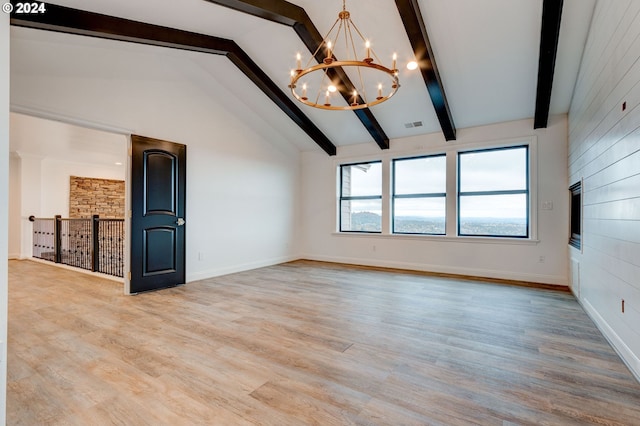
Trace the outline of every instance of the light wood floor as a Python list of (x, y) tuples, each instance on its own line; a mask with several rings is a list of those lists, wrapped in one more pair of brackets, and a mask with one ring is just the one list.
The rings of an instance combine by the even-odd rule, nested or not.
[(570, 293), (301, 261), (202, 281), (172, 289), (130, 297), (122, 296), (119, 284), (29, 261), (9, 261), (8, 425), (183, 425), (200, 424), (223, 425), (462, 425), (467, 424), (640, 425), (640, 387)]

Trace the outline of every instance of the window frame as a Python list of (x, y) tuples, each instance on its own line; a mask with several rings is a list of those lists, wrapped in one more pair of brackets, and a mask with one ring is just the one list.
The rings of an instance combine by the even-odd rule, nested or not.
[[(457, 204), (456, 219), (456, 237), (512, 238), (519, 239), (530, 239), (532, 234), (532, 216), (531, 207), (532, 203), (531, 174), (531, 149), (530, 144), (521, 144), (488, 148), (472, 149), (460, 150), (456, 152), (456, 163), (457, 167), (456, 174), (457, 178), (456, 191), (456, 200)], [(517, 195), (522, 194), (526, 195), (526, 235), (520, 235), (475, 234), (466, 234), (461, 232), (461, 225), (460, 221), (461, 217), (461, 198), (465, 196)], [(526, 155), (526, 168), (525, 172), (526, 176), (526, 189), (522, 190), (506, 190), (484, 191), (461, 191), (462, 174), (461, 161), (461, 156), (465, 154), (474, 153), (480, 153), (511, 150), (515, 149), (525, 149)]]
[(342, 229), (343, 224), (342, 217), (342, 202), (345, 201), (372, 200), (380, 200), (382, 205), (383, 184), (384, 178), (381, 172), (380, 195), (372, 196), (343, 196), (343, 168), (346, 167), (369, 164), (380, 164), (382, 169), (383, 164), (382, 160), (373, 160), (371, 161), (367, 161), (347, 163), (339, 165), (339, 180), (338, 215), (338, 232), (343, 233), (374, 234), (382, 234), (382, 224), (383, 218), (381, 214), (381, 231), (369, 231), (347, 230)]
[[(391, 212), (390, 216), (391, 224), (391, 234), (398, 235), (417, 235), (440, 236), (446, 236), (447, 212), (447, 199), (446, 182), (445, 185), (445, 192), (441, 193), (425, 193), (403, 194), (396, 194), (396, 163), (403, 161), (441, 157), (445, 159), (445, 183), (447, 176), (447, 153), (440, 153), (438, 154), (432, 154), (407, 157), (391, 158), (391, 167), (392, 171), (391, 176)], [(399, 232), (395, 230), (395, 205), (396, 199), (421, 199), (424, 198), (443, 198), (445, 203), (445, 224), (444, 233), (409, 232)]]

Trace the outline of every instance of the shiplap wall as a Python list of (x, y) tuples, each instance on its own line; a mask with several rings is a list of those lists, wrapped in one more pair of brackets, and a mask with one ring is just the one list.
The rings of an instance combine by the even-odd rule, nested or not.
[[(583, 305), (637, 376), (640, 377), (640, 81), (640, 2), (633, 0), (598, 0), (569, 114), (569, 185), (583, 178), (583, 214), (582, 251), (570, 248), (573, 286)], [(626, 308), (622, 313), (622, 299)]]

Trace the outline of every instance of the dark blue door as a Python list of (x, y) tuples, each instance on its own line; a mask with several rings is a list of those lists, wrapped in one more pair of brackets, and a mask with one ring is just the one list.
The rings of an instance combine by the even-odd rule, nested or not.
[(130, 292), (135, 293), (175, 286), (185, 282), (185, 254), (186, 146), (174, 143), (140, 136), (132, 135), (132, 166), (131, 269)]

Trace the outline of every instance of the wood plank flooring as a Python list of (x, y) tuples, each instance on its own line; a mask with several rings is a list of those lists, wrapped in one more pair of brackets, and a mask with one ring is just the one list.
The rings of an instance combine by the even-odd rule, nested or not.
[(570, 293), (305, 261), (300, 261), (206, 280), (163, 291), (126, 297), (117, 283), (30, 261), (9, 261), (8, 425), (465, 425), (469, 424), (492, 425), (640, 425), (640, 387)]

